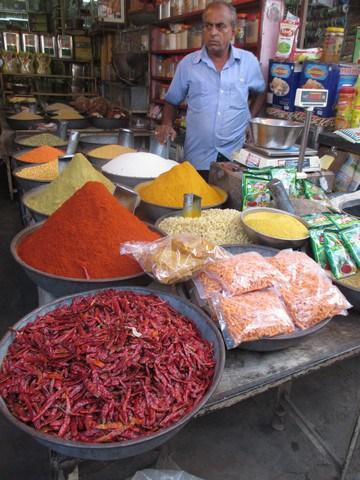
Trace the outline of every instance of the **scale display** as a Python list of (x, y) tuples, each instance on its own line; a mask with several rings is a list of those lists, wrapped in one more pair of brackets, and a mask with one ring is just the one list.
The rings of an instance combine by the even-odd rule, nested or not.
[(297, 89), (296, 93), (295, 102), (295, 106), (305, 108), (310, 107), (326, 107), (328, 100), (328, 90), (322, 89)]

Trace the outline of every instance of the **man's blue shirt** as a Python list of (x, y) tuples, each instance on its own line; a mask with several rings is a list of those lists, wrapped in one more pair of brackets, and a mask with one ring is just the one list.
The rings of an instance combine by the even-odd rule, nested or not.
[(242, 147), (246, 130), (250, 116), (248, 105), (249, 90), (260, 93), (265, 90), (265, 84), (258, 60), (252, 53), (231, 46), (231, 50), (229, 58), (222, 70), (218, 72), (209, 56), (205, 47), (184, 57), (177, 67), (176, 72), (166, 96), (166, 101), (176, 106), (186, 100), (188, 105), (186, 119), (185, 160), (189, 161), (199, 170), (209, 170), (211, 162), (215, 161), (219, 152), (229, 158), (233, 151)]

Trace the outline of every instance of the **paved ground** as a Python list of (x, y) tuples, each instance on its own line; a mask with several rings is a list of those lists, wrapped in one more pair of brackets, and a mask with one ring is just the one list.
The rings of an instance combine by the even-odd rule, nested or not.
[[(291, 418), (287, 418), (286, 431), (280, 433), (270, 427), (275, 400), (275, 392), (269, 392), (253, 399), (243, 402), (232, 407), (194, 420), (167, 444), (167, 452), (170, 459), (188, 472), (208, 480), (334, 480), (338, 478), (330, 461), (319, 453)], [(319, 433), (325, 436), (339, 458), (343, 459), (357, 411), (360, 407), (360, 358), (355, 358), (296, 381), (293, 387), (292, 398), (314, 425)], [(0, 168), (0, 334), (37, 305), (36, 289), (14, 262), (9, 252), (10, 239), (22, 228), (17, 203), (9, 201), (5, 177), (5, 170)], [(0, 438), (1, 444), (0, 467), (0, 480), (42, 480), (49, 479), (48, 454), (46, 449), (15, 428), (0, 415)], [(80, 480), (120, 480), (130, 475), (136, 464), (146, 466), (155, 461), (156, 454), (152, 453), (139, 459), (108, 464), (92, 462), (80, 465)], [(358, 445), (347, 480), (360, 480), (360, 445)]]

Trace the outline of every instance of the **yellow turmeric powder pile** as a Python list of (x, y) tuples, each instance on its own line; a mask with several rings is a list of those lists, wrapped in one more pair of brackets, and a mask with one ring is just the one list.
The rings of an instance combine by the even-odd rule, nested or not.
[(264, 212), (256, 212), (246, 215), (244, 219), (244, 223), (257, 232), (276, 238), (293, 240), (305, 238), (309, 235), (308, 228), (299, 221), (290, 215), (272, 212)]
[(174, 167), (170, 170), (162, 174), (153, 181), (139, 189), (139, 193), (142, 199), (147, 202), (167, 207), (182, 208), (183, 204), (183, 198), (185, 193), (192, 193), (201, 197), (201, 206), (207, 206), (219, 204), (224, 201), (224, 196), (222, 192), (208, 185), (192, 165), (188, 161)]

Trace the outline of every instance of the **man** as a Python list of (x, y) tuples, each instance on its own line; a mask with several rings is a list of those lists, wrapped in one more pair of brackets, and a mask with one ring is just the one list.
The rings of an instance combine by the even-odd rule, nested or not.
[[(249, 93), (260, 93), (264, 91), (265, 85), (258, 60), (252, 53), (233, 47), (231, 42), (236, 24), (236, 12), (233, 6), (223, 1), (217, 1), (208, 5), (203, 14), (203, 48), (184, 57), (177, 67), (175, 75), (166, 96), (162, 124), (156, 131), (157, 137), (162, 144), (170, 137), (174, 139), (176, 134), (173, 128), (173, 120), (178, 106), (186, 99), (188, 105), (186, 120), (185, 159), (191, 162), (197, 170), (208, 172), (212, 161), (230, 158), (233, 151), (242, 147), (250, 115), (248, 104)], [(260, 110), (264, 96), (256, 97), (251, 107), (253, 116)]]

